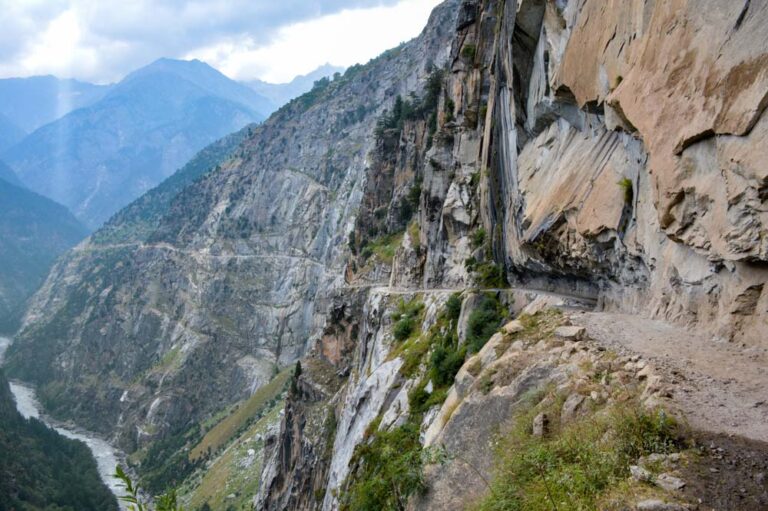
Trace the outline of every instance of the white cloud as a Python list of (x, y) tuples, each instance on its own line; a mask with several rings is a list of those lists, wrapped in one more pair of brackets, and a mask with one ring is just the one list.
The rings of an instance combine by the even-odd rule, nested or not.
[(438, 0), (136, 0), (124, 2), (97, 0), (0, 0), (0, 77), (51, 74), (103, 83), (118, 80), (131, 71), (160, 57), (181, 58), (200, 58), (233, 77), (247, 79), (258, 77), (281, 81), (309, 71), (326, 62), (344, 66), (366, 61), (384, 50), (418, 34)]
[(423, 28), (433, 7), (439, 2), (435, 0), (403, 0), (395, 6), (350, 10), (291, 25), (281, 29), (270, 44), (259, 46), (249, 37), (225, 41), (189, 52), (185, 58), (198, 58), (209, 63), (231, 77), (244, 80), (258, 78), (272, 82), (281, 82), (289, 80), (299, 74), (305, 74), (325, 63), (346, 67), (356, 63), (364, 63), (384, 51), (416, 36)]

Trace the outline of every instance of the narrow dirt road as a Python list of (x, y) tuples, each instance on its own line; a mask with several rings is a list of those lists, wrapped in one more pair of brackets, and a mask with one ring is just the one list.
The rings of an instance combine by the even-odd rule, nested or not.
[(715, 341), (704, 335), (658, 321), (632, 315), (597, 312), (571, 313), (572, 323), (586, 327), (588, 336), (620, 354), (640, 355), (665, 374), (667, 381), (672, 383), (673, 398), (693, 428), (708, 432), (742, 436), (750, 439), (768, 442), (768, 350), (761, 348), (746, 348), (733, 344)]

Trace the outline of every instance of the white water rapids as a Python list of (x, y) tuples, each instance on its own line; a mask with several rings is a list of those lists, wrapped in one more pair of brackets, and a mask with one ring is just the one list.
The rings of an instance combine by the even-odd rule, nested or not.
[[(10, 387), (16, 402), (16, 408), (23, 417), (39, 419), (65, 437), (82, 441), (89, 447), (97, 463), (99, 473), (103, 481), (116, 496), (122, 495), (123, 486), (112, 477), (119, 459), (123, 458), (122, 454), (106, 441), (95, 434), (78, 428), (69, 428), (52, 421), (42, 413), (42, 408), (36, 397), (34, 389), (21, 383), (10, 381)], [(0, 365), (2, 365), (4, 353), (11, 344), (11, 340), (0, 336)], [(124, 508), (121, 502), (121, 508)]]

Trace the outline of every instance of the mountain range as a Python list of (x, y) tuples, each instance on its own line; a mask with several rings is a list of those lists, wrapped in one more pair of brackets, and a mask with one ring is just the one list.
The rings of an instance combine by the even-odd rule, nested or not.
[(42, 283), (56, 258), (85, 237), (88, 232), (64, 206), (25, 188), (16, 180), (10, 170), (0, 162), (0, 257), (0, 332), (13, 332), (17, 327), (27, 300)]
[(286, 84), (259, 84), (268, 94), (261, 94), (253, 88), (230, 79), (203, 62), (160, 59), (132, 73), (115, 85), (101, 86), (50, 77), (0, 80), (0, 155), (27, 187), (65, 205), (90, 229), (98, 227), (119, 209), (169, 176), (206, 145), (250, 123), (260, 122), (287, 100), (311, 87), (313, 77), (333, 72), (334, 68), (326, 67)]
[(298, 76), (289, 82), (285, 83), (271, 83), (260, 80), (251, 80), (244, 83), (262, 96), (270, 100), (275, 110), (292, 99), (310, 90), (316, 81), (326, 77), (331, 77), (336, 73), (342, 73), (344, 68), (326, 63), (308, 74)]
[(144, 489), (154, 495), (176, 488), (185, 507), (193, 509), (323, 510), (596, 509), (657, 510), (768, 508), (768, 410), (764, 396), (768, 383), (768, 219), (766, 215), (768, 143), (768, 50), (764, 36), (768, 10), (754, 2), (667, 3), (657, 2), (447, 0), (435, 8), (420, 36), (314, 86), (264, 120), (208, 145), (175, 174), (116, 213), (89, 237), (59, 258), (29, 305), (5, 364), (9, 376), (33, 383), (48, 414), (105, 435), (125, 452)]

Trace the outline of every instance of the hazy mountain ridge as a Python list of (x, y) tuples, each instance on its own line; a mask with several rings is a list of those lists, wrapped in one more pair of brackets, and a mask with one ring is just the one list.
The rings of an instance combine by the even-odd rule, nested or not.
[(331, 77), (336, 73), (343, 73), (345, 68), (328, 64), (324, 64), (308, 74), (297, 76), (289, 82), (283, 83), (272, 83), (259, 80), (246, 81), (245, 84), (261, 95), (270, 100), (273, 105), (275, 110), (290, 100), (307, 92), (311, 89), (315, 81), (327, 77)]
[(185, 62), (162, 59), (130, 75), (116, 85), (98, 102), (75, 111), (39, 129), (5, 152), (3, 157), (27, 186), (66, 205), (89, 227), (95, 228), (119, 209), (169, 176), (207, 144), (252, 122), (262, 120), (260, 97), (249, 89), (227, 78), (201, 62)]
[(87, 231), (65, 207), (33, 192), (0, 179), (0, 268), (0, 331), (11, 332), (18, 326), (27, 300), (43, 282), (56, 258), (85, 237)]
[(4, 115), (11, 122), (26, 133), (30, 133), (42, 126), (58, 119), (70, 112), (97, 102), (110, 90), (111, 85), (98, 85), (71, 79), (62, 79), (48, 75), (25, 78), (12, 78), (0, 79), (0, 114)]

